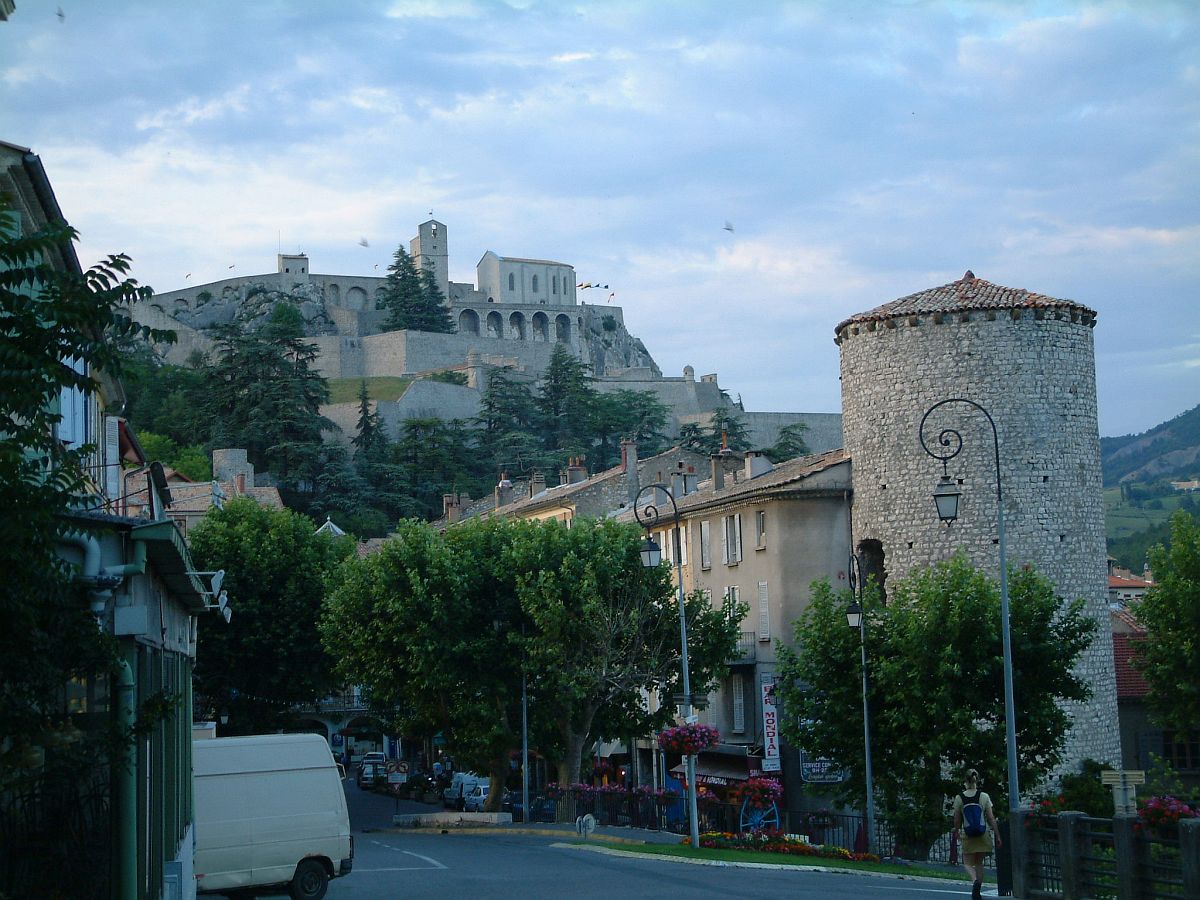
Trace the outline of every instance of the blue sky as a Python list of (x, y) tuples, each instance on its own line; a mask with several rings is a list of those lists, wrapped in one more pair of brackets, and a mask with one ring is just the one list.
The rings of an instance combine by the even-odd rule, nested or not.
[(276, 250), (308, 252), (314, 272), (375, 274), (432, 210), (449, 232), (452, 280), (474, 282), (474, 264), (486, 250), (574, 264), (580, 280), (605, 282), (666, 374), (713, 372), (753, 410), (839, 411), (840, 401), (834, 326), (846, 316), (973, 271), (983, 279), (1078, 301), (1099, 311), (1096, 339), (1101, 435), (1141, 432), (1200, 403), (1200, 7), (1190, 2), (687, 2), (596, 3), (399, 0), (392, 2), (103, 2), (18, 0), (15, 14), (0, 26), (0, 137), (41, 154), (67, 217), (81, 231), (84, 262), (118, 250), (133, 256), (136, 277), (160, 290), (273, 269)]

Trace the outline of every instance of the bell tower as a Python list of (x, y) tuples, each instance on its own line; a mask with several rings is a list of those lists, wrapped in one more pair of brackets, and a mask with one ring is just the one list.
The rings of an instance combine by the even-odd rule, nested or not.
[(410, 254), (419, 271), (427, 266), (432, 269), (437, 283), (444, 297), (449, 298), (448, 260), (448, 244), (446, 228), (443, 223), (430, 219), (419, 226), (418, 235), (410, 241)]

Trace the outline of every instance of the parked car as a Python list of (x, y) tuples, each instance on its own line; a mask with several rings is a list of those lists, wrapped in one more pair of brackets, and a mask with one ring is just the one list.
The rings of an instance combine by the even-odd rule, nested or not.
[(382, 765), (374, 763), (367, 763), (360, 767), (357, 777), (357, 784), (359, 788), (368, 788), (373, 786), (386, 780), (386, 773)]
[(465, 809), (465, 800), (466, 796), (474, 786), (485, 780), (482, 776), (473, 773), (455, 772), (452, 777), (450, 785), (444, 789), (442, 797), (444, 807), (456, 809), (461, 811)]
[(384, 764), (386, 760), (384, 753), (380, 751), (371, 751), (364, 754), (360, 764), (365, 765), (369, 763)]
[(468, 812), (482, 812), (488, 798), (490, 786), (489, 783), (477, 783), (467, 794), (464, 800), (464, 810)]

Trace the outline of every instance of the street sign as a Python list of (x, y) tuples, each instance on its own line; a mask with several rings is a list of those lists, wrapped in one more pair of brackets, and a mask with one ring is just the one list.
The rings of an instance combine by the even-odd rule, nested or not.
[(407, 779), (407, 775), (405, 772), (395, 771), (387, 773), (387, 780), (388, 784), (403, 784)]
[(1136, 785), (1144, 784), (1146, 780), (1144, 770), (1104, 770), (1101, 774), (1102, 783), (1110, 786), (1113, 792), (1114, 808), (1115, 813), (1132, 814), (1136, 812)]

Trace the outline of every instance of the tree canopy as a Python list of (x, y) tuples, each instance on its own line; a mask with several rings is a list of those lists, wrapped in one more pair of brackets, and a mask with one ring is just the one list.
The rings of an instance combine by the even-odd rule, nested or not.
[(409, 330), (429, 332), (454, 333), (455, 327), (443, 295), (430, 268), (419, 272), (413, 259), (401, 244), (396, 250), (377, 303), (377, 308), (389, 312), (384, 324), (384, 331)]
[(174, 335), (138, 327), (128, 317), (128, 307), (149, 297), (150, 289), (127, 277), (131, 263), (125, 255), (111, 255), (85, 272), (58, 269), (50, 261), (79, 236), (62, 221), (25, 235), (19, 232), (18, 217), (7, 199), (0, 194), (0, 506), (0, 567), (5, 575), (4, 599), (0, 604), (0, 734), (10, 739), (0, 743), (0, 784), (6, 784), (12, 768), (20, 768), (29, 745), (79, 751), (95, 750), (94, 735), (80, 742), (61, 696), (68, 681), (110, 672), (116, 645), (97, 629), (82, 592), (55, 548), (60, 536), (79, 527), (63, 517), (89, 492), (87, 463), (95, 445), (66, 445), (56, 434), (61, 415), (60, 397), (67, 391), (96, 392), (92, 370), (119, 378), (123, 366), (119, 346), (141, 335), (169, 341)]
[[(981, 771), (998, 810), (1006, 809), (1006, 748), (999, 592), (995, 583), (960, 555), (889, 584), (889, 600), (885, 606), (873, 580), (864, 593), (873, 769), (875, 773), (876, 802), (906, 847), (925, 847), (946, 829), (946, 803), (968, 767)], [(811, 604), (795, 626), (796, 650), (780, 647), (782, 734), (809, 754), (835, 760), (849, 776), (832, 790), (841, 803), (861, 806), (865, 789), (861, 681), (846, 674), (860, 672), (859, 632), (847, 626), (845, 612), (852, 596), (823, 582), (814, 585)], [(1091, 640), (1096, 624), (1084, 614), (1082, 600), (1061, 605), (1050, 582), (1029, 567), (1012, 570), (1009, 588), (1019, 779), (1030, 788), (1056, 768), (1070, 720), (1059, 701), (1083, 701), (1091, 691), (1073, 668)]]
[[(578, 522), (570, 530), (556, 522), (473, 520), (441, 534), (418, 522), (405, 522), (380, 553), (347, 565), (343, 582), (330, 598), (321, 627), (327, 647), (338, 656), (341, 676), (367, 687), (374, 701), (392, 713), (395, 724), (407, 730), (443, 731), (456, 758), (500, 776), (518, 739), (514, 727), (522, 672), (528, 675), (531, 730), (540, 752), (558, 761), (560, 781), (577, 781), (582, 753), (600, 735), (623, 736), (669, 719), (671, 703), (651, 713), (641, 703), (643, 689), (669, 698), (677, 682), (680, 652), (677, 608), (667, 569), (644, 570), (639, 559), (640, 531), (632, 526)], [(735, 647), (742, 610), (713, 609), (697, 594), (686, 603), (693, 633), (693, 683), (698, 691), (714, 680)]]
[(1180, 732), (1194, 731), (1200, 727), (1200, 631), (1200, 524), (1186, 511), (1177, 511), (1171, 519), (1170, 547), (1159, 545), (1149, 551), (1154, 582), (1136, 608), (1136, 616), (1146, 630), (1146, 637), (1138, 643), (1135, 665), (1142, 673), (1150, 689), (1147, 700), (1155, 719), (1164, 726)]
[(317, 626), (329, 578), (343, 559), (354, 552), (352, 540), (317, 533), (312, 520), (291, 510), (266, 508), (249, 498), (238, 498), (210, 511), (189, 533), (193, 558), (199, 569), (226, 571), (225, 585), (233, 612), (232, 621), (208, 626), (200, 630), (194, 681), (196, 693), (216, 711), (229, 713), (232, 734), (260, 733), (280, 727), (292, 705), (318, 700), (332, 688), (331, 664), (322, 647)]

